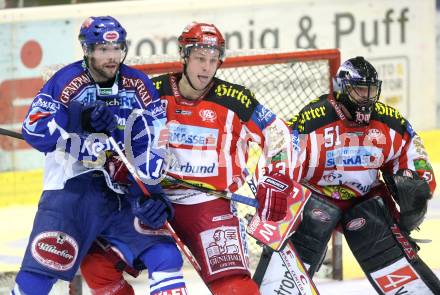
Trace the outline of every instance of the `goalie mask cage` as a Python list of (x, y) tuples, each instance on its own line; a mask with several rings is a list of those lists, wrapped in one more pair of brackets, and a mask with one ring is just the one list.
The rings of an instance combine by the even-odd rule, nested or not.
[[(232, 83), (244, 85), (254, 93), (257, 100), (270, 109), (279, 117), (285, 120), (290, 119), (295, 114), (309, 101), (327, 93), (332, 93), (333, 89), (332, 79), (336, 74), (340, 64), (340, 52), (336, 49), (329, 49), (325, 50), (314, 50), (290, 52), (260, 52), (256, 51), (252, 53), (243, 51), (229, 54), (217, 72), (216, 77)], [(330, 277), (336, 279), (342, 279), (342, 236), (335, 232), (324, 266), (318, 276)], [(148, 61), (132, 61), (134, 67), (146, 73), (151, 77), (166, 73), (181, 72), (183, 67), (180, 61), (172, 61), (152, 63)], [(251, 269), (255, 268), (261, 253), (261, 247), (257, 245), (253, 239), (249, 238), (250, 261)], [(243, 218), (248, 214), (254, 214), (255, 210), (244, 205), (238, 204), (238, 215)], [(156, 59), (161, 60), (160, 56)]]

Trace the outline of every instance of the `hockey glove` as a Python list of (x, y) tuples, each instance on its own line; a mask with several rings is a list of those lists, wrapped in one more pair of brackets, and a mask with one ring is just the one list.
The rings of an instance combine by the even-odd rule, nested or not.
[(409, 233), (421, 224), (427, 211), (427, 203), (431, 196), (430, 188), (427, 182), (423, 179), (414, 171), (407, 169), (402, 169), (398, 171), (396, 175), (383, 175), (388, 188), (398, 204), (400, 208), (400, 216), (399, 225), (402, 230)]
[(132, 213), (139, 219), (141, 223), (153, 229), (158, 229), (164, 226), (165, 222), (173, 218), (174, 214), (174, 209), (171, 203), (164, 193), (159, 185), (146, 185), (146, 186), (150, 193), (149, 197), (145, 196), (136, 183), (129, 187)]
[(287, 176), (280, 173), (273, 173), (273, 172), (268, 175), (263, 177), (258, 186), (256, 196), (258, 203), (258, 213), (262, 220), (273, 221), (279, 221), (285, 217), (287, 208), (287, 199), (292, 191), (293, 185), (292, 180)]
[(108, 134), (112, 132), (116, 128), (117, 122), (116, 118), (113, 113), (108, 107), (105, 102), (101, 101), (97, 101), (89, 106), (83, 109), (81, 116), (82, 130), (92, 133), (96, 133), (103, 132)]

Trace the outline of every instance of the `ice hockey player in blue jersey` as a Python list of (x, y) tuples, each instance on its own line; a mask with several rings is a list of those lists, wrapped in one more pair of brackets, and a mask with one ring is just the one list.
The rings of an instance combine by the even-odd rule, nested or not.
[[(136, 259), (145, 265), (149, 271), (150, 294), (172, 291), (181, 294), (186, 292), (181, 270), (183, 262), (179, 251), (167, 231), (162, 228), (166, 220), (173, 217), (173, 208), (158, 184), (163, 169), (166, 145), (163, 138), (166, 116), (157, 93), (150, 79), (143, 73), (123, 64), (127, 52), (126, 31), (117, 20), (109, 16), (89, 17), (81, 26), (79, 37), (84, 53), (84, 59), (66, 66), (54, 74), (35, 97), (24, 121), (22, 133), (27, 142), (45, 155), (45, 166), (43, 190), (22, 264), (12, 294), (40, 295), (49, 293), (57, 279), (70, 281), (77, 271), (82, 259), (98, 236), (105, 238), (124, 259), (130, 267)], [(111, 135), (136, 167), (151, 194), (147, 199), (129, 177), (120, 173), (118, 157), (108, 139)], [(133, 289), (122, 279), (104, 290), (95, 289), (91, 282), (92, 294), (134, 294)]]

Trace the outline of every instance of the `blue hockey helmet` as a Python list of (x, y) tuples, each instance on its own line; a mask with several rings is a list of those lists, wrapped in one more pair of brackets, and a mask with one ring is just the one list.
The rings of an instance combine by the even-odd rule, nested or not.
[(118, 43), (123, 44), (126, 48), (126, 31), (118, 21), (114, 18), (110, 16), (103, 16), (93, 17), (93, 16), (86, 19), (83, 23), (80, 30), (79, 36), (79, 40), (82, 46), (86, 46), (90, 45), (108, 43)]

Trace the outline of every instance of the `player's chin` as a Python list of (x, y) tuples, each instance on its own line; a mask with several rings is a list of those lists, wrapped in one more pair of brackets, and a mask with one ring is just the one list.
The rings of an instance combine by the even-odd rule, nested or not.
[(118, 67), (106, 67), (104, 70), (105, 73), (108, 79), (110, 79), (114, 78), (118, 69)]
[(204, 78), (199, 78), (198, 80), (198, 84), (199, 84), (197, 88), (199, 89), (203, 89), (207, 87), (212, 79)]

